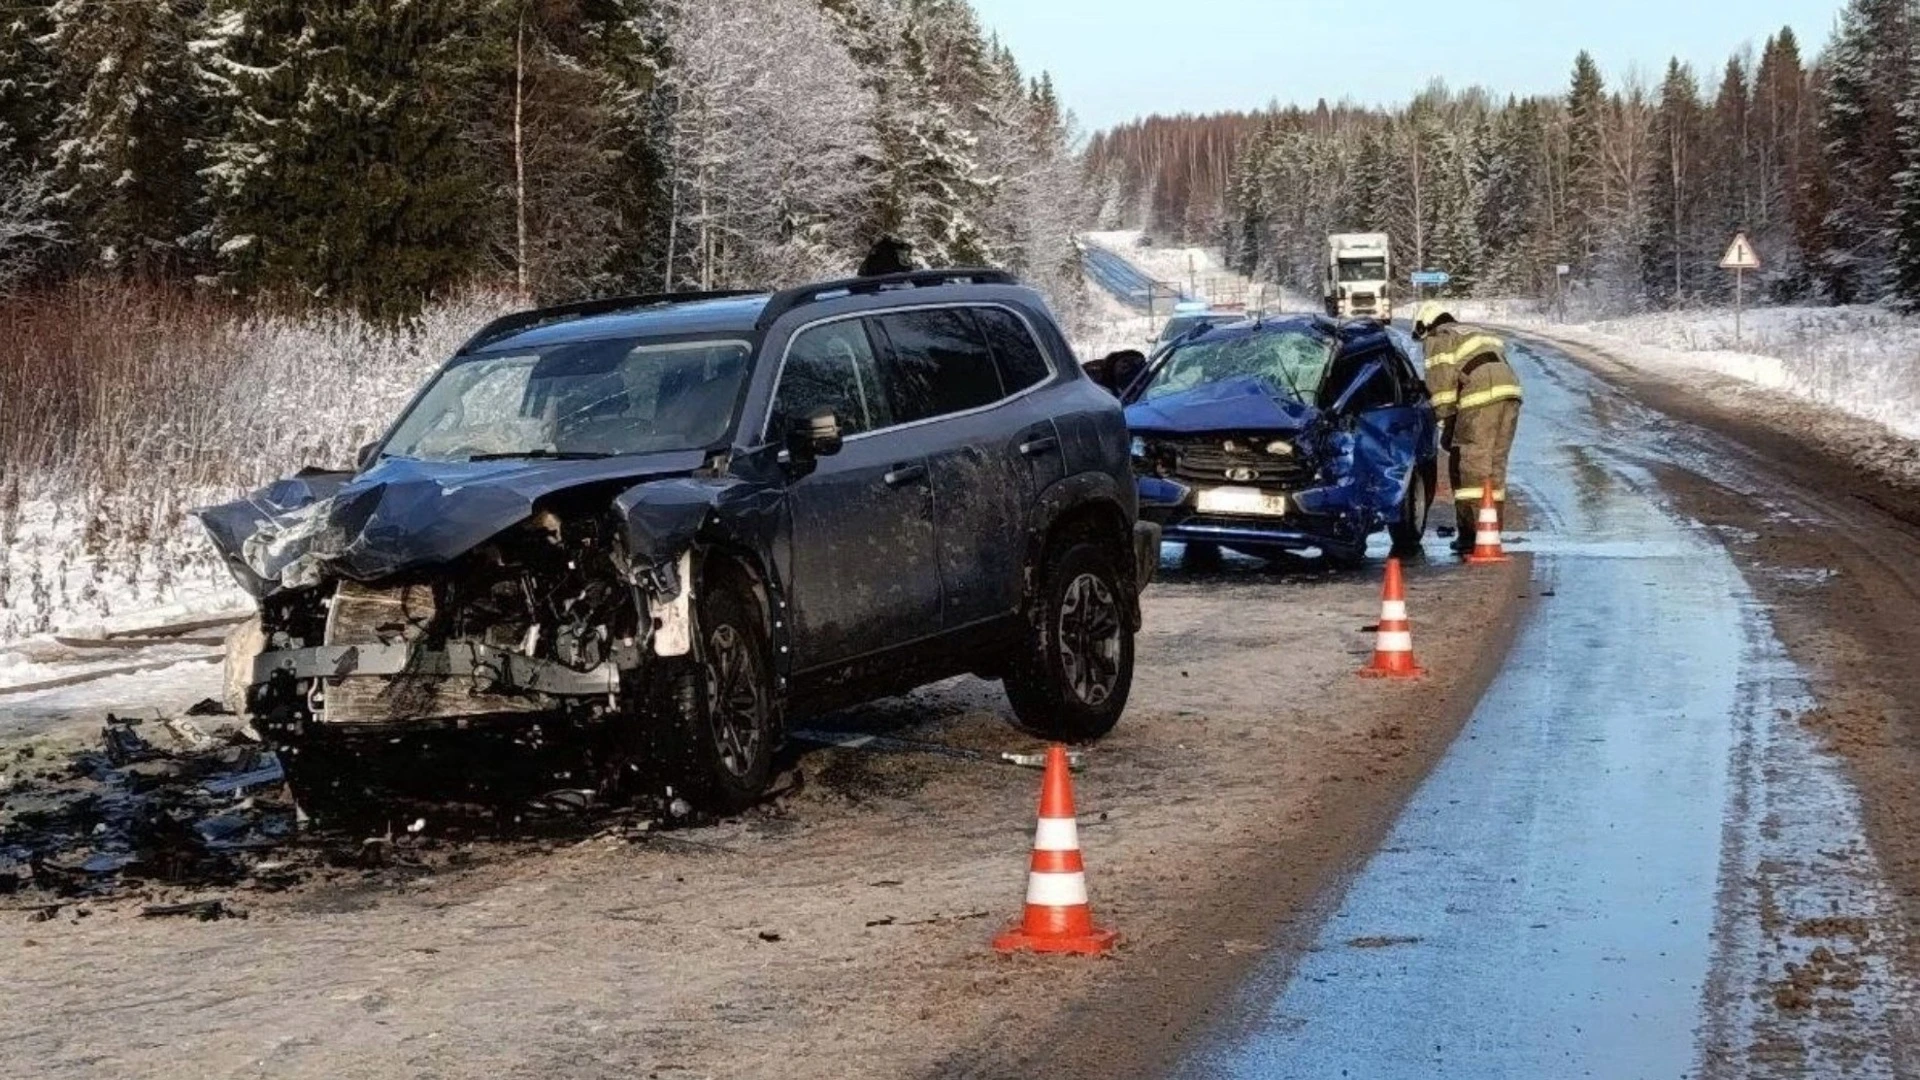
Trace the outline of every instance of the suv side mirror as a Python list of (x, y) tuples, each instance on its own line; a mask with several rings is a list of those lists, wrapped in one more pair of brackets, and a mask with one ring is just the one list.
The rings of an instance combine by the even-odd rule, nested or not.
[(819, 457), (835, 455), (842, 449), (844, 442), (837, 417), (831, 409), (823, 407), (814, 411), (804, 420), (794, 422), (789, 430), (781, 457), (783, 462), (803, 473), (811, 471)]
[(376, 440), (362, 445), (358, 448), (355, 458), (355, 472), (362, 472), (375, 462), (378, 451), (380, 447), (380, 442)]

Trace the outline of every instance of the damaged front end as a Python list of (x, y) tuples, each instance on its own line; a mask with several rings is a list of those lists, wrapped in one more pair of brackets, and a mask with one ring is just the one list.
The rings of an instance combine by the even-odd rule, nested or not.
[[(260, 734), (281, 752), (302, 805), (360, 796), (363, 777), (379, 764), (408, 770), (452, 739), (494, 738), (511, 750), (505, 768), (533, 785), (605, 788), (649, 749), (643, 714), (649, 680), (691, 662), (694, 567), (721, 493), (740, 483), (704, 475), (706, 456), (694, 452), (589, 462), (425, 462), (389, 459), (359, 477), (313, 473), (277, 483), (246, 499), (199, 512), (237, 579), (260, 600), (260, 628), (245, 695), (246, 712)], [(561, 764), (542, 770), (513, 760), (550, 750)]]
[(1353, 419), (1276, 392), (1260, 379), (1229, 379), (1128, 409), (1142, 518), (1161, 524), (1166, 541), (1217, 544), (1253, 553), (1314, 548), (1338, 557), (1358, 558), (1369, 536), (1393, 520), (1418, 461), (1418, 444), (1413, 438), (1379, 438), (1366, 426), (1377, 421), (1365, 414)]

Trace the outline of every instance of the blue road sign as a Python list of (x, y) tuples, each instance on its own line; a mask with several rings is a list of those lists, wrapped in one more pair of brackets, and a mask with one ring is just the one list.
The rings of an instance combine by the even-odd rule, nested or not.
[(1410, 276), (1411, 285), (1420, 286), (1442, 286), (1450, 282), (1450, 275), (1443, 271), (1431, 270), (1415, 271)]

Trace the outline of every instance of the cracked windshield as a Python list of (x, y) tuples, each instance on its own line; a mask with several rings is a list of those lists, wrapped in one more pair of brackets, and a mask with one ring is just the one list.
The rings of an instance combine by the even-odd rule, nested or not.
[(381, 456), (441, 460), (478, 460), (517, 456), (597, 457), (707, 447), (727, 432), (744, 371), (748, 346), (735, 340), (652, 344), (615, 340), (556, 346), (524, 355), (484, 356), (458, 363), (436, 379), (396, 429)]

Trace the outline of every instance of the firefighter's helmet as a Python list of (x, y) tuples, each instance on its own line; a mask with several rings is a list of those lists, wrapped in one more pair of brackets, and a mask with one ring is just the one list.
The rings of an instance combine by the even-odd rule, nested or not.
[(1416, 339), (1421, 338), (1443, 323), (1457, 321), (1442, 301), (1430, 300), (1422, 303), (1417, 310), (1411, 331)]

